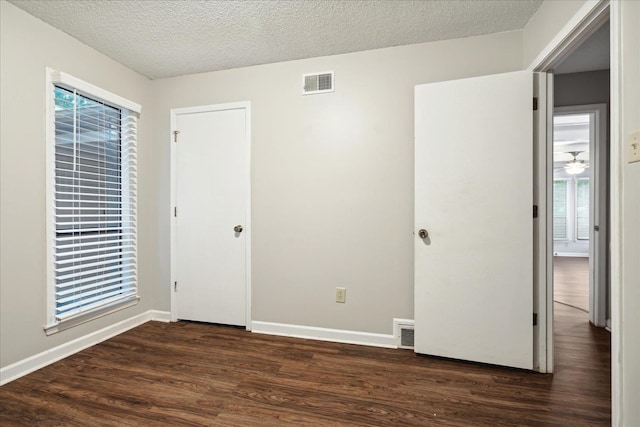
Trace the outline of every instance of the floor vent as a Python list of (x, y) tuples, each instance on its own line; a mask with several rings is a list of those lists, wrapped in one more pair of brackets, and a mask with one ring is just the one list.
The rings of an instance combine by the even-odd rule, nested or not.
[(334, 74), (331, 70), (330, 72), (324, 72), (320, 73), (308, 74), (303, 75), (303, 95), (315, 94), (333, 92), (334, 90)]
[(401, 327), (400, 343), (399, 348), (409, 348), (414, 349), (414, 331), (413, 326), (409, 328), (407, 327)]
[(414, 349), (414, 321), (409, 319), (394, 319), (394, 334), (396, 338), (397, 342), (397, 347), (403, 349)]

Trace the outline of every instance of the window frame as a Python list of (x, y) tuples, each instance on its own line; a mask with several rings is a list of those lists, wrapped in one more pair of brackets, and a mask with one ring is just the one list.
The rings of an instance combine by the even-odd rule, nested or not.
[(47, 274), (46, 311), (46, 323), (44, 327), (45, 334), (50, 335), (69, 328), (137, 304), (140, 297), (137, 288), (135, 294), (126, 299), (109, 304), (63, 319), (58, 319), (56, 315), (56, 280), (55, 269), (56, 251), (55, 247), (56, 235), (56, 229), (55, 220), (56, 216), (55, 195), (56, 180), (55, 161), (56, 144), (55, 125), (55, 87), (59, 85), (74, 89), (80, 94), (121, 110), (126, 114), (134, 114), (138, 115), (142, 112), (140, 105), (79, 79), (62, 72), (57, 71), (47, 67), (45, 71), (46, 131), (46, 189), (45, 193), (46, 201), (45, 205), (46, 217), (46, 270)]

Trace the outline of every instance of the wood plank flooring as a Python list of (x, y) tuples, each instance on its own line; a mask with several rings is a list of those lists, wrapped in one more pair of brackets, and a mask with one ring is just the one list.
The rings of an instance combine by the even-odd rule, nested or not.
[(279, 426), (284, 424), (322, 426), (500, 426), (555, 426), (610, 425), (610, 370), (609, 333), (589, 325), (583, 312), (556, 303), (556, 374), (550, 375), (415, 355), (411, 350), (394, 350), (254, 334), (235, 328), (186, 322), (166, 323), (150, 322), (8, 384), (0, 388), (0, 425), (128, 426), (143, 425)]
[(554, 300), (563, 304), (569, 305), (588, 313), (589, 307), (589, 258), (583, 257), (554, 257)]

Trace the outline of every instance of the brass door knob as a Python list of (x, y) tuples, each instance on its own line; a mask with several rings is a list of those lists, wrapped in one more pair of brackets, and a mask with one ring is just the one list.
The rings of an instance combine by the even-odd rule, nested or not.
[(420, 238), (424, 239), (428, 237), (428, 233), (426, 229), (420, 229), (418, 233)]
[(234, 227), (234, 231), (238, 233), (241, 233), (243, 231), (243, 227), (240, 225), (238, 225)]

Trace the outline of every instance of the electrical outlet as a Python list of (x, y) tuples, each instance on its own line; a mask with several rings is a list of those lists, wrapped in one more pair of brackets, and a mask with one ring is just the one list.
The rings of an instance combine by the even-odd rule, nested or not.
[(631, 163), (640, 161), (640, 131), (637, 131), (629, 135), (628, 150), (628, 163)]
[(337, 287), (336, 290), (336, 302), (339, 303), (345, 303), (346, 301), (346, 288), (342, 287)]

